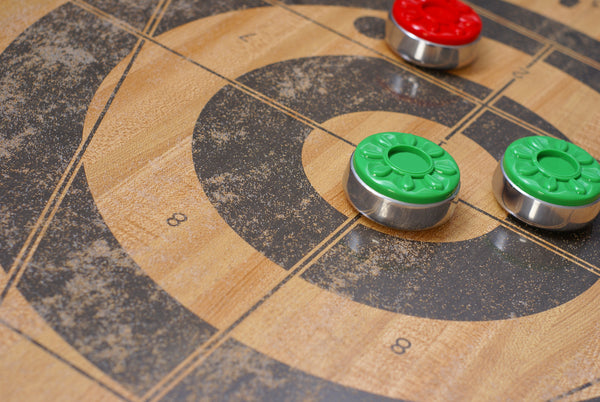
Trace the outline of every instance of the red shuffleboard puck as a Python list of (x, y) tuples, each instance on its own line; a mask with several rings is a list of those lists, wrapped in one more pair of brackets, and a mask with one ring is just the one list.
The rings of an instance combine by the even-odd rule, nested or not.
[(481, 33), (482, 23), (480, 18), (475, 11), (465, 4), (457, 0), (396, 0), (390, 12), (386, 27), (386, 40), (392, 50), (406, 60), (420, 66), (441, 69), (450, 69), (462, 67), (472, 62), (476, 57), (476, 49)]

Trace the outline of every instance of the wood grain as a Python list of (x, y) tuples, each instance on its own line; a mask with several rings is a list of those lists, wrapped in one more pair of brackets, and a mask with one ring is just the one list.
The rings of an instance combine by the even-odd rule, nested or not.
[[(72, 346), (40, 303), (32, 306), (19, 290), (27, 269), (46, 268), (34, 257), (47, 232), (37, 233), (22, 271), (5, 266), (1, 276), (6, 292), (0, 306), (0, 391), (4, 400), (171, 400), (190, 377), (204, 373), (228, 341), (236, 341), (267, 358), (325, 383), (378, 396), (410, 400), (575, 400), (600, 396), (600, 282), (565, 301), (548, 294), (548, 307), (529, 314), (506, 315), (498, 319), (458, 319), (405, 313), (348, 292), (348, 277), (334, 279), (329, 289), (309, 277), (330, 255), (341, 255), (331, 266), (333, 273), (355, 263), (350, 237), (360, 229), (376, 234), (358, 240), (384, 238), (400, 241), (407, 267), (426, 269), (426, 275), (442, 274), (448, 266), (429, 266), (429, 256), (447, 245), (467, 254), (477, 239), (486, 238), (486, 256), (501, 264), (522, 265), (523, 270), (579, 269), (591, 276), (600, 273), (598, 254), (591, 242), (599, 237), (597, 225), (577, 237), (551, 235), (520, 225), (506, 215), (492, 196), (490, 180), (498, 161), (491, 146), (505, 140), (499, 127), (555, 136), (553, 128), (600, 158), (600, 91), (544, 60), (554, 51), (565, 47), (549, 39), (529, 54), (497, 38), (483, 37), (475, 64), (452, 73), (489, 92), (481, 96), (449, 77), (410, 66), (395, 56), (383, 41), (361, 33), (353, 23), (359, 18), (386, 19), (387, 11), (354, 7), (287, 4), (269, 1), (270, 6), (228, 11), (192, 21), (154, 37), (134, 30), (138, 51), (120, 61), (93, 91), (75, 156), (64, 174), (65, 187), (56, 187), (58, 203), (43, 220), (49, 228), (62, 210), (60, 204), (78, 177), (83, 176), (101, 220), (125, 255), (139, 268), (135, 275), (147, 277), (179, 306), (215, 328), (212, 334), (158, 379), (136, 387), (120, 382), (114, 367), (104, 367), (87, 358), (86, 339)], [(205, 136), (224, 148), (244, 134), (200, 127), (201, 117), (227, 89), (307, 130), (298, 158), (303, 169), (298, 175), (312, 192), (303, 201), (323, 200), (340, 222), (302, 244), (303, 228), (296, 228), (298, 246), (307, 246), (302, 258), (288, 264), (270, 245), (282, 240), (274, 236), (250, 240), (249, 229), (224, 212), (223, 206), (242, 197), (236, 191), (210, 192), (205, 184), (235, 183), (235, 170), (212, 177), (199, 177), (198, 145)], [(404, 232), (390, 230), (358, 216), (343, 193), (341, 178), (355, 145), (368, 135), (385, 131), (412, 132), (440, 143), (455, 158), (461, 170), (461, 201), (451, 222), (432, 231)], [(295, 60), (329, 60), (347, 56), (388, 64), (418, 93), (432, 87), (472, 108), (457, 119), (453, 107), (413, 95), (404, 86), (395, 101), (434, 111), (431, 118), (380, 110), (360, 110), (321, 121), (294, 102), (305, 95), (283, 85), (277, 95), (251, 81), (246, 74), (258, 71), (273, 75), (272, 65)], [(591, 0), (569, 9), (540, 0), (511, 2), (599, 39), (598, 9)], [(6, 28), (0, 36), (2, 50), (25, 28), (64, 2), (4, 1), (0, 7), (0, 21)], [(97, 5), (84, 3), (85, 12), (108, 23), (114, 17)], [(449, 278), (447, 292), (477, 292), (476, 286), (458, 285), (462, 278)], [(532, 114), (510, 114), (498, 100), (506, 97)], [(197, 400), (206, 389), (220, 389), (218, 379), (196, 384)], [(322, 77), (305, 75), (298, 66), (295, 79), (309, 87)], [(171, 4), (162, 1), (152, 5), (153, 15), (163, 15)], [(576, 60), (594, 69), (600, 64), (580, 54)], [(513, 237), (506, 250), (493, 232)], [(272, 197), (273, 205), (282, 200), (266, 193), (263, 200), (256, 200), (257, 209)], [(486, 10), (485, 16), (502, 25), (506, 20)], [(519, 34), (539, 39), (539, 35), (519, 27)], [(243, 161), (247, 150), (240, 146), (234, 156)], [(514, 300), (527, 305), (529, 295), (523, 293)], [(279, 156), (264, 153), (264, 165)], [(224, 113), (223, 117), (242, 120), (245, 116)], [(103, 310), (89, 312), (102, 322)], [(370, 75), (385, 80), (383, 73), (371, 70)], [(348, 255), (334, 253), (349, 244)], [(474, 255), (471, 269), (482, 269)], [(266, 208), (260, 218), (274, 219)], [(0, 152), (9, 141), (0, 136)], [(251, 118), (260, 122), (264, 116), (256, 112)], [(502, 123), (485, 123), (488, 115)], [(486, 146), (486, 136), (498, 138)], [(391, 90), (381, 85), (382, 97)], [(385, 275), (382, 267), (371, 276)]]

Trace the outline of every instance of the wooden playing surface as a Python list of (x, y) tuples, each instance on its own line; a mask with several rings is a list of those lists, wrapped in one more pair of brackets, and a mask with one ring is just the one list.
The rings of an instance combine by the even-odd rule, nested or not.
[[(1, 0), (0, 11), (0, 400), (10, 400), (441, 400), (581, 400), (600, 396), (600, 222), (575, 233), (554, 233), (531, 228), (510, 217), (497, 205), (491, 190), (491, 176), (508, 143), (528, 135), (547, 135), (572, 141), (600, 159), (600, 4), (595, 0), (474, 0), (470, 3), (485, 23), (477, 62), (466, 68), (446, 73), (414, 68), (391, 53), (382, 37), (390, 0), (87, 0)], [(454, 156), (461, 170), (461, 200), (451, 221), (440, 228), (419, 233), (388, 230), (361, 217), (346, 200), (340, 180), (355, 145), (365, 136), (382, 131), (410, 132), (438, 142)]]

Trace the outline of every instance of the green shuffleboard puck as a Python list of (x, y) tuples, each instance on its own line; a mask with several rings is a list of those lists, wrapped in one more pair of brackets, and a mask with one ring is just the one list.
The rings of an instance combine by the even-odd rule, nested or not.
[(421, 230), (431, 228), (442, 224), (450, 218), (455, 208), (460, 185), (460, 174), (458, 166), (450, 154), (441, 147), (429, 140), (412, 134), (393, 132), (385, 132), (369, 136), (359, 143), (350, 160), (344, 180), (344, 188), (350, 201), (357, 210), (369, 218), (384, 225), (403, 230)]
[(569, 142), (550, 137), (534, 136), (518, 139), (508, 146), (494, 174), (493, 183), (494, 194), (502, 207), (515, 217), (531, 225), (542, 228), (556, 230), (574, 230), (585, 226), (595, 218), (600, 210), (600, 165), (588, 152)]

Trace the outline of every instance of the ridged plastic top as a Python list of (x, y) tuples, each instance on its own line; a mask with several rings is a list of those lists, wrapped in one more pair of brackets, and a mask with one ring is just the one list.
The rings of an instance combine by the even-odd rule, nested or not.
[(503, 168), (508, 178), (518, 187), (526, 193), (536, 198), (553, 204), (565, 206), (581, 206), (591, 203), (600, 197), (600, 164), (587, 152), (581, 148), (571, 143), (550, 137), (533, 136), (519, 139), (515, 141), (507, 148), (503, 160)]
[(397, 0), (392, 7), (392, 15), (395, 21), (404, 29), (420, 38), (437, 44), (455, 46), (465, 45), (473, 42), (479, 37), (482, 27), (481, 19), (469, 6), (457, 0)]
[(367, 185), (379, 193), (399, 201), (416, 204), (429, 204), (438, 202), (449, 198), (459, 185), (460, 175), (458, 166), (450, 154), (433, 142), (421, 137), (412, 134), (392, 132), (385, 132), (369, 136), (359, 143), (354, 154), (353, 162), (356, 173)]

